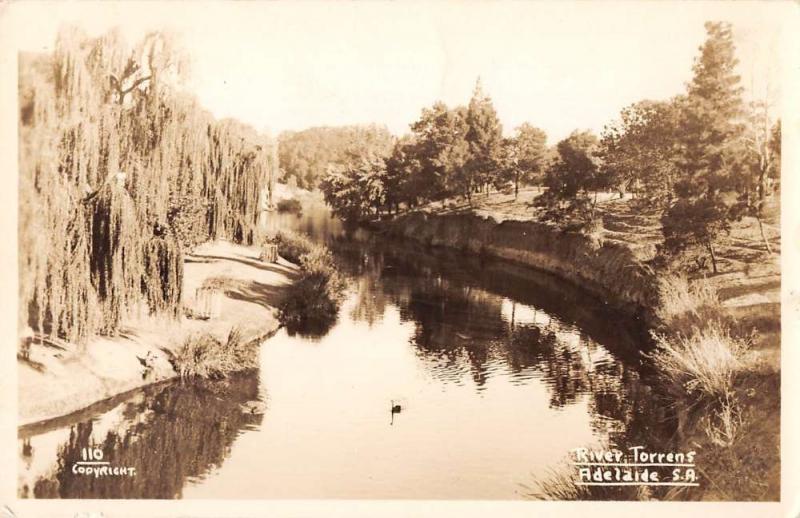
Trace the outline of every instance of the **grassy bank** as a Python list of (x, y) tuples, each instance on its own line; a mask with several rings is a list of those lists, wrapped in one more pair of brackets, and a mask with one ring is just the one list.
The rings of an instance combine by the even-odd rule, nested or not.
[(672, 408), (677, 428), (676, 445), (690, 445), (699, 452), (698, 465), (705, 483), (701, 498), (712, 500), (778, 500), (780, 493), (780, 372), (771, 363), (771, 358), (760, 354), (756, 347), (766, 333), (734, 317), (721, 303), (716, 291), (708, 281), (699, 279), (692, 282), (680, 277), (660, 278), (660, 304), (657, 308), (660, 325), (652, 331), (657, 346), (648, 356), (661, 381), (660, 391), (663, 402)]
[[(232, 371), (254, 367), (257, 356), (257, 344), (279, 327), (278, 305), (298, 273), (298, 268), (282, 259), (273, 265), (259, 261), (259, 249), (218, 241), (201, 245), (185, 258), (183, 285), (185, 296), (181, 314), (171, 319), (157, 318), (145, 314), (125, 321), (117, 337), (96, 337), (81, 345), (32, 337), (27, 357), (18, 359), (19, 386), (19, 424), (24, 425), (68, 414), (120, 393), (181, 375), (223, 376)], [(216, 287), (220, 292), (218, 314), (209, 319), (197, 318), (195, 294), (200, 287)]]

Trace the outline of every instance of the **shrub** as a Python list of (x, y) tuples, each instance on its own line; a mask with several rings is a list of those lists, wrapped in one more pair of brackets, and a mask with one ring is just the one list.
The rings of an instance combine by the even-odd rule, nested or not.
[(314, 335), (324, 334), (336, 320), (344, 288), (344, 282), (335, 265), (332, 255), (326, 247), (314, 243), (304, 235), (282, 232), (277, 234), (274, 240), (278, 245), (279, 255), (299, 265), (301, 271), (299, 279), (289, 288), (279, 308), (279, 320), (286, 326), (289, 333), (293, 334), (297, 332)]
[(258, 341), (253, 341), (245, 343), (238, 328), (233, 328), (230, 332), (225, 343), (209, 333), (188, 337), (178, 350), (173, 361), (176, 370), (182, 378), (198, 376), (203, 378), (218, 379), (226, 377), (234, 372), (258, 367)]
[(271, 241), (278, 245), (278, 254), (289, 261), (299, 265), (302, 256), (308, 253), (313, 249), (318, 246), (303, 234), (286, 232), (278, 232)]
[(297, 333), (315, 336), (323, 335), (335, 322), (339, 307), (339, 297), (330, 279), (319, 273), (304, 276), (289, 289), (279, 309), (279, 320), (287, 327), (287, 331), (291, 334)]
[(284, 213), (301, 214), (303, 209), (301, 204), (299, 200), (292, 198), (290, 199), (286, 199), (280, 200), (277, 204), (277, 209), (279, 213)]
[(727, 401), (733, 392), (733, 387), (737, 377), (751, 366), (749, 351), (751, 340), (733, 337), (727, 329), (716, 323), (695, 331), (687, 337), (682, 335), (672, 337), (655, 334), (656, 348), (648, 356), (663, 378), (670, 382), (677, 393), (711, 398), (720, 401)]

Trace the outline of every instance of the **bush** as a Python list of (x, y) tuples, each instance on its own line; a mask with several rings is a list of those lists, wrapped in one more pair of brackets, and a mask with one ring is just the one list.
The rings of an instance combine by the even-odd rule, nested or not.
[(335, 323), (339, 307), (339, 297), (330, 279), (319, 273), (304, 276), (289, 289), (285, 298), (279, 308), (279, 320), (285, 325), (290, 335), (298, 333), (305, 335), (321, 336)]
[(245, 343), (238, 328), (232, 328), (225, 342), (208, 333), (187, 338), (176, 353), (173, 363), (176, 370), (182, 378), (198, 376), (203, 378), (216, 379), (224, 378), (235, 372), (258, 367), (258, 341)]
[(300, 201), (296, 199), (292, 198), (290, 199), (286, 199), (280, 200), (277, 204), (277, 209), (279, 213), (284, 213), (301, 214), (303, 210)]
[(302, 234), (286, 232), (278, 232), (271, 241), (278, 245), (278, 254), (289, 261), (299, 265), (301, 261), (302, 256), (312, 251), (314, 248), (319, 246), (312, 242), (309, 238)]
[(304, 235), (282, 232), (277, 235), (273, 241), (278, 244), (278, 250), (280, 255), (300, 266), (301, 273), (299, 279), (289, 288), (285, 297), (279, 307), (279, 319), (290, 334), (299, 333), (314, 335), (324, 334), (336, 320), (344, 288), (344, 282), (336, 267), (330, 252), (326, 247), (312, 242)]

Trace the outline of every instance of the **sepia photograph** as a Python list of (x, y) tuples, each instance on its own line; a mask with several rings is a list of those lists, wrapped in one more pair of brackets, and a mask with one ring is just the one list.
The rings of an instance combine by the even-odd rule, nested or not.
[(3, 73), (11, 105), (3, 104), (4, 154), (15, 173), (7, 178), (9, 270), (5, 273), (9, 327), (2, 419), (9, 432), (3, 478), (14, 488), (1, 516), (22, 518), (37, 500), (105, 501), (103, 513), (65, 516), (125, 516), (120, 500), (225, 501), (215, 516), (233, 515), (237, 501), (514, 501), (529, 513), (543, 502), (777, 502), (797, 500), (780, 475), (792, 433), (782, 433), (782, 329), (782, 250), (797, 247), (797, 227), (782, 233), (782, 220), (795, 210), (786, 133), (797, 133), (797, 3), (793, 2), (129, 2), (14, 2), (1, 4)]

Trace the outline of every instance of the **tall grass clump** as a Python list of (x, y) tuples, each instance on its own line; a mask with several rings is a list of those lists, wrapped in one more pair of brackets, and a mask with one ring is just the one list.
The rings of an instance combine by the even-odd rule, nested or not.
[(344, 282), (334, 262), (331, 252), (324, 246), (314, 243), (304, 235), (281, 232), (275, 238), (280, 256), (298, 264), (300, 268), (300, 276), (287, 291), (286, 295), (279, 306), (279, 319), (290, 334), (299, 333), (310, 335), (323, 335), (336, 320), (344, 288)]
[(649, 355), (654, 365), (664, 378), (670, 381), (676, 392), (690, 396), (707, 398), (717, 401), (727, 401), (732, 394), (736, 378), (750, 367), (750, 340), (732, 336), (729, 331), (717, 323), (696, 330), (688, 336), (680, 335), (675, 336), (655, 335), (656, 349)]
[(667, 333), (688, 335), (695, 329), (714, 323), (727, 324), (728, 318), (723, 309), (716, 292), (710, 284), (704, 279), (696, 280), (691, 282), (684, 276), (672, 275), (658, 279), (658, 303), (655, 309), (655, 314), (662, 329)]
[(146, 309), (152, 313), (178, 315), (181, 301), (182, 249), (208, 238), (224, 238), (252, 244), (258, 219), (260, 194), (275, 166), (270, 148), (272, 142), (248, 127), (231, 120), (215, 121), (182, 87), (187, 62), (170, 36), (152, 32), (130, 48), (117, 31), (93, 38), (73, 27), (60, 31), (53, 53), (19, 55), (19, 215), (20, 325), (51, 337), (80, 342), (94, 334), (115, 335), (126, 315)]
[(564, 462), (549, 470), (546, 476), (539, 478), (531, 485), (522, 484), (522, 496), (527, 499), (545, 501), (607, 501), (611, 500), (626, 501), (639, 501), (650, 500), (652, 496), (647, 486), (621, 486), (601, 485), (593, 486), (576, 484), (578, 477), (575, 466)]
[(177, 351), (173, 360), (174, 368), (182, 378), (197, 377), (212, 379), (219, 379), (224, 378), (235, 372), (256, 368), (258, 364), (258, 341), (246, 342), (242, 340), (241, 334), (238, 328), (233, 328), (224, 342), (209, 333), (188, 337)]
[(653, 334), (656, 346), (648, 356), (676, 395), (703, 398), (720, 403), (729, 400), (737, 377), (751, 366), (749, 350), (754, 336), (736, 336), (731, 331), (731, 319), (725, 312), (713, 287), (706, 280), (688, 281), (684, 276), (668, 276), (659, 280), (659, 304), (655, 311), (660, 327)]

